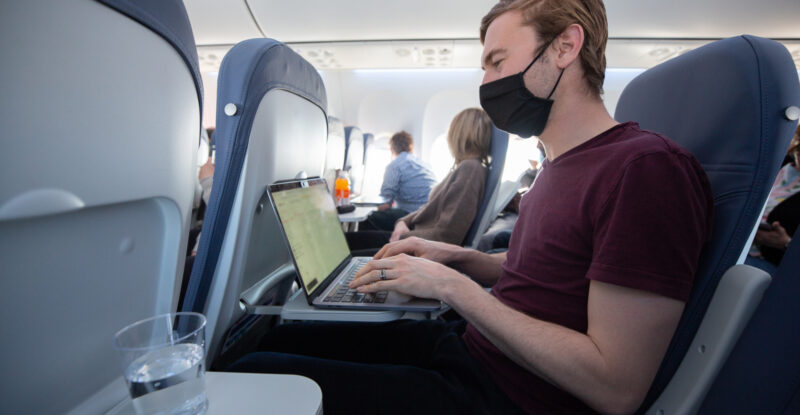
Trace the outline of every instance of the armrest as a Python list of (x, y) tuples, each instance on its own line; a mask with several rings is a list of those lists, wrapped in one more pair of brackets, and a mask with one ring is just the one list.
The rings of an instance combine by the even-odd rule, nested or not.
[(668, 414), (695, 414), (717, 375), (758, 305), (766, 289), (771, 282), (771, 278), (766, 272), (747, 265), (737, 265), (732, 267), (722, 276), (709, 306), (687, 354), (672, 379), (651, 408), (645, 414), (661, 415)]

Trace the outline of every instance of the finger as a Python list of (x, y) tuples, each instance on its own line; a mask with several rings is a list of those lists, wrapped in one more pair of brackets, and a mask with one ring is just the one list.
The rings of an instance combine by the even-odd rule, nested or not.
[(379, 279), (380, 270), (371, 270), (371, 271), (355, 277), (353, 279), (349, 284), (349, 288), (355, 288), (359, 286), (373, 282)]
[(385, 250), (383, 257), (386, 258), (392, 257), (402, 253), (405, 253), (409, 251), (408, 247), (409, 243), (405, 240), (395, 243), (384, 246)]
[(387, 259), (379, 259), (377, 260), (373, 259), (363, 266), (355, 275), (354, 280), (359, 277), (364, 275), (374, 270), (385, 269), (389, 269), (394, 268), (394, 262)]
[(374, 282), (370, 284), (364, 285), (358, 287), (357, 291), (363, 293), (372, 293), (382, 291), (396, 290), (399, 284), (396, 280), (386, 280), (384, 281), (380, 281)]
[(374, 260), (367, 262), (362, 268), (358, 270), (354, 277), (354, 280), (366, 274), (375, 269), (375, 265)]
[[(391, 278), (391, 274), (390, 271), (383, 269), (376, 269), (358, 278), (354, 278), (349, 285), (350, 288), (355, 288), (361, 286), (371, 284), (380, 281), (385, 281)], [(382, 278), (381, 271), (383, 271), (383, 280)]]
[(389, 249), (390, 244), (385, 244), (373, 257), (373, 259), (380, 259), (384, 257), (385, 256), (385, 252)]

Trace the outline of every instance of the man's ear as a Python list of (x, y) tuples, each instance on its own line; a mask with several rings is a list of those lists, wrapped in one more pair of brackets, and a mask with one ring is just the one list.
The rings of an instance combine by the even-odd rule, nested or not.
[(584, 42), (584, 30), (579, 24), (572, 24), (554, 39), (553, 45), (556, 51), (555, 60), (556, 65), (560, 68), (565, 68), (578, 58)]

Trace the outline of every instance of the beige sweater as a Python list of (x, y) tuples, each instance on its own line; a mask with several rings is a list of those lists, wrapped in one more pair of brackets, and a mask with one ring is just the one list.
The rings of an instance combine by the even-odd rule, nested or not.
[(443, 181), (432, 190), (428, 202), (416, 211), (400, 219), (412, 230), (401, 237), (417, 236), (425, 239), (461, 245), (465, 238), (473, 222), (482, 201), (488, 170), (479, 160), (470, 159), (461, 162), (447, 175)]

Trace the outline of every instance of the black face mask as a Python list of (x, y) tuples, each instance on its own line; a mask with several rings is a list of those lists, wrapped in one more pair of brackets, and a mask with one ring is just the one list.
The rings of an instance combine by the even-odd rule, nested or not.
[(558, 85), (564, 70), (562, 69), (557, 81), (547, 98), (540, 98), (535, 96), (526, 88), (523, 76), (527, 71), (543, 54), (549, 45), (549, 43), (522, 72), (493, 81), (480, 86), (479, 92), (481, 105), (495, 125), (502, 130), (526, 138), (539, 135), (545, 128), (553, 102), (550, 98)]

